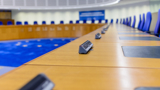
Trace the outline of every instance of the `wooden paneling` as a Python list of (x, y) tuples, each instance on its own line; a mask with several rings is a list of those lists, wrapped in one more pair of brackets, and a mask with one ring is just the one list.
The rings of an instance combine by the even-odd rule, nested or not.
[(11, 11), (1, 11), (0, 14), (0, 19), (11, 19)]
[[(93, 28), (91, 27), (98, 26), (103, 26), (98, 24), (93, 25), (87, 24), (60, 24), (58, 25), (17, 25), (19, 26), (15, 25), (5, 26), (0, 26), (0, 40), (7, 40), (24, 39), (41, 38), (53, 38), (58, 37), (56, 38), (64, 37), (68, 37), (66, 38), (73, 37), (80, 37), (89, 33), (93, 31)], [(94, 29), (96, 29), (95, 27)]]
[(0, 19), (0, 21), (4, 24), (2, 25), (7, 25), (7, 22), (10, 21), (14, 24), (13, 25), (15, 24), (13, 19)]

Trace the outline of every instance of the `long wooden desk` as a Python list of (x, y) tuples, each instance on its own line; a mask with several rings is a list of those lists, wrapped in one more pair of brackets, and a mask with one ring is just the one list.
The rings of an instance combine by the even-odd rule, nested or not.
[[(160, 41), (150, 41), (128, 40), (119, 40), (119, 36), (133, 36), (137, 37), (141, 36), (142, 37), (144, 36), (155, 37), (151, 35), (119, 35), (118, 32), (133, 32), (131, 31), (117, 31), (120, 30), (133, 30), (133, 28), (122, 25), (111, 25), (106, 33), (107, 34), (102, 35), (102, 39), (98, 40), (94, 39), (96, 33), (101, 32), (102, 28), (100, 28), (67, 44), (57, 49), (35, 59), (0, 77), (0, 90), (16, 90), (20, 88), (38, 74), (40, 73), (44, 73), (54, 82), (56, 86), (55, 86), (54, 90), (134, 90), (134, 88), (142, 86), (160, 86), (160, 69), (159, 71), (160, 65), (160, 59), (148, 58), (137, 58), (125, 57), (122, 50), (121, 46), (160, 46)], [(94, 45), (93, 50), (86, 55), (82, 55), (78, 54), (79, 45), (86, 41), (86, 40), (90, 40)], [(139, 32), (141, 31), (136, 31)]]

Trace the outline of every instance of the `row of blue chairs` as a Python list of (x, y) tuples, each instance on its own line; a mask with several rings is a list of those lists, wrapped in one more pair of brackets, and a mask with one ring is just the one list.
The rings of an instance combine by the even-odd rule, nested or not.
[[(17, 21), (16, 24), (17, 25), (22, 25), (22, 22), (21, 21)], [(9, 22), (8, 20), (7, 25), (13, 25), (13, 24), (10, 20)], [(38, 25), (38, 22), (36, 21), (33, 22), (34, 25)], [(29, 25), (27, 21), (26, 22), (25, 20), (24, 25)], [(83, 20), (84, 25), (86, 22), (87, 24), (87, 20)], [(95, 23), (95, 20), (91, 20), (91, 23)], [(46, 24), (46, 21), (42, 21), (42, 24)], [(64, 24), (64, 21), (60, 21), (60, 24)], [(73, 21), (69, 21), (69, 24), (73, 24)], [(55, 22), (53, 21), (51, 21), (51, 24), (55, 24)], [(107, 20), (106, 18), (105, 23), (108, 23), (108, 19)], [(77, 19), (76, 24), (79, 24), (79, 20), (78, 21)], [(98, 20), (100, 24), (101, 22), (102, 24), (102, 20)], [(0, 20), (0, 25), (4, 25), (3, 24)], [(113, 19), (111, 19), (111, 23), (113, 23)]]
[[(142, 14), (142, 18), (140, 14), (139, 16), (139, 21), (137, 29), (144, 32), (154, 35), (159, 37), (160, 35), (160, 10), (159, 8), (158, 14), (158, 18), (155, 28), (153, 32), (151, 30), (150, 32), (150, 27), (152, 20), (152, 16), (151, 12), (147, 12), (146, 17), (145, 19), (145, 14)], [(132, 18), (133, 17), (130, 17), (125, 19), (124, 18), (122, 22), (122, 18), (120, 22), (120, 23), (125, 25), (130, 26), (133, 28), (135, 28), (136, 18), (136, 16), (134, 16), (133, 24), (131, 26)], [(118, 23), (117, 21), (116, 23)]]

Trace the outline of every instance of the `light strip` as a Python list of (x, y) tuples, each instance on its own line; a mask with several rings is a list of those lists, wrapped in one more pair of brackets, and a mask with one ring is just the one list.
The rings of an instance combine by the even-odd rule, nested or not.
[(13, 9), (20, 10), (47, 10), (45, 9), (52, 10), (58, 10), (71, 9), (76, 9), (89, 8), (102, 7), (108, 6), (111, 5), (116, 4), (120, 2), (120, 0), (116, 0), (116, 1), (109, 3), (97, 5), (88, 6), (86, 5), (87, 6), (74, 7), (75, 6), (70, 7), (66, 6), (67, 7), (49, 7), (51, 8), (47, 7), (36, 7), (38, 8), (34, 7), (26, 7), (28, 8), (22, 7), (3, 7), (5, 6), (1, 7), (0, 8), (1, 9), (10, 9), (15, 10)]

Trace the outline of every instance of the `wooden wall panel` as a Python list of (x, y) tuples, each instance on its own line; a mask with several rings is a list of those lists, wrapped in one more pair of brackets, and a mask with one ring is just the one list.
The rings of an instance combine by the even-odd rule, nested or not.
[(60, 38), (64, 37), (68, 38), (73, 37), (75, 38), (80, 37), (89, 33), (97, 29), (97, 28), (102, 26), (106, 24), (60, 24), (58, 25), (16, 25), (4, 26), (6, 25), (0, 26), (0, 40), (10, 40), (21, 39), (25, 39), (42, 38)]
[(48, 38), (52, 38), (56, 37), (56, 32), (57, 34), (56, 30), (57, 31), (56, 25), (49, 25), (48, 28), (49, 29), (48, 32)]

